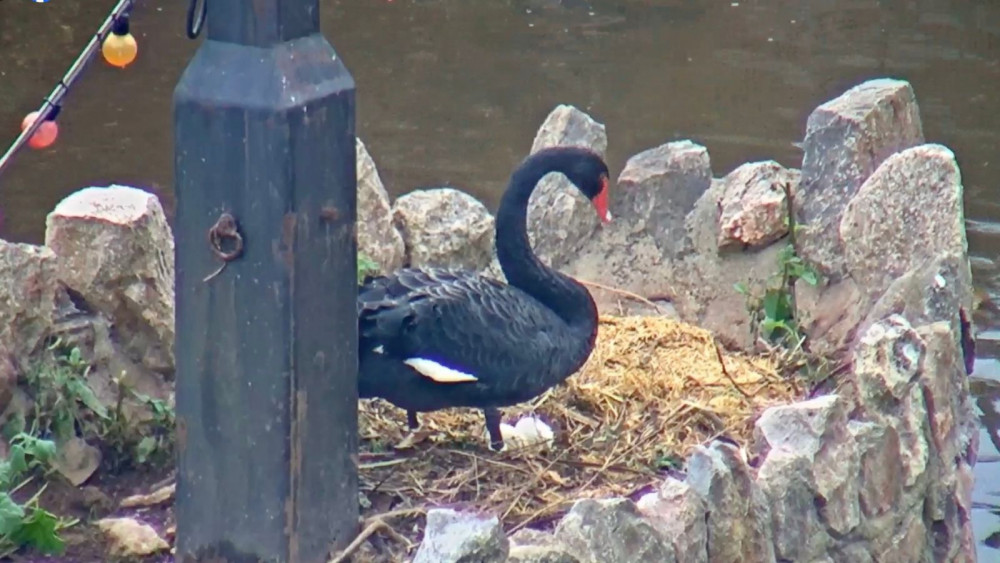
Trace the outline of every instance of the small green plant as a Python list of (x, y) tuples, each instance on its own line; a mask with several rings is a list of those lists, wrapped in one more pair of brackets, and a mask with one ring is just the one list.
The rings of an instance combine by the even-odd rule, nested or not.
[(360, 252), (357, 255), (357, 277), (359, 285), (364, 281), (365, 277), (376, 273), (379, 268), (378, 264), (372, 260), (366, 255)]
[(11, 438), (8, 457), (0, 463), (0, 557), (7, 557), (23, 547), (31, 547), (42, 553), (50, 555), (61, 554), (65, 546), (59, 534), (61, 530), (76, 524), (77, 520), (60, 518), (40, 506), (38, 501), (45, 488), (41, 487), (31, 498), (21, 505), (12, 496), (30, 482), (33, 477), (24, 478), (31, 472), (38, 470), (47, 471), (56, 454), (56, 445), (53, 441), (40, 439), (30, 434), (19, 432)]
[(820, 282), (820, 273), (795, 253), (795, 237), (800, 226), (795, 224), (792, 208), (792, 196), (790, 186), (786, 184), (785, 188), (787, 209), (785, 221), (789, 235), (787, 242), (780, 250), (777, 257), (778, 270), (766, 279), (762, 294), (755, 293), (744, 283), (735, 284), (735, 290), (747, 297), (747, 306), (751, 319), (751, 328), (754, 332), (754, 337), (761, 336), (773, 344), (784, 344), (794, 348), (800, 346), (804, 339), (797, 321), (798, 313), (795, 301), (795, 285), (800, 280), (814, 286)]
[[(167, 462), (172, 459), (174, 448), (174, 412), (166, 402), (137, 393), (117, 380), (118, 400), (110, 411), (96, 396), (87, 380), (92, 367), (78, 348), (66, 345), (57, 339), (47, 348), (48, 356), (26, 375), (27, 391), (31, 398), (31, 408), (26, 412), (9, 418), (2, 431), (10, 446), (7, 458), (0, 462), (0, 558), (8, 556), (26, 546), (47, 554), (61, 553), (65, 547), (60, 532), (78, 521), (58, 517), (40, 506), (39, 501), (46, 487), (44, 483), (28, 501), (19, 504), (13, 495), (34, 479), (37, 473), (48, 476), (61, 447), (73, 438), (98, 439), (104, 446), (105, 458), (112, 468)], [(145, 407), (148, 415), (126, 419), (125, 398), (132, 398)]]
[[(110, 415), (101, 437), (109, 452), (108, 461), (113, 470), (120, 470), (129, 467), (137, 467), (149, 464), (159, 466), (173, 461), (175, 430), (175, 412), (165, 401), (147, 396), (136, 392), (120, 381), (116, 381), (118, 389), (118, 400)], [(128, 416), (125, 407), (125, 397), (131, 397), (147, 407), (149, 415), (140, 419)]]
[(95, 436), (100, 433), (101, 422), (110, 419), (107, 410), (98, 399), (88, 384), (86, 378), (91, 368), (90, 364), (82, 358), (79, 348), (65, 346), (61, 340), (56, 340), (47, 348), (52, 354), (51, 361), (44, 362), (27, 375), (28, 388), (33, 400), (32, 425), (40, 436), (52, 435), (57, 443), (63, 443), (78, 434)]

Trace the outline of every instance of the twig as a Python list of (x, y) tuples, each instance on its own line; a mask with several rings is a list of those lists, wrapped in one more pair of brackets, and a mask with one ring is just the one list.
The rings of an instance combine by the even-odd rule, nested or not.
[(520, 522), (511, 528), (510, 533), (511, 534), (528, 525), (536, 518), (553, 508), (567, 503), (567, 499), (558, 499), (549, 503), (534, 511)]
[(511, 463), (507, 463), (500, 460), (477, 456), (476, 454), (458, 450), (447, 450), (452, 453), (472, 459), (474, 462), (481, 461), (507, 469), (514, 471), (519, 471), (530, 474), (532, 473), (524, 468)]
[(749, 400), (753, 397), (742, 389), (728, 371), (721, 351), (717, 342), (713, 338), (713, 343), (717, 357), (721, 367), (722, 372), (731, 383), (736, 390), (745, 398)]
[(372, 535), (381, 528), (388, 526), (382, 519), (378, 518), (370, 522), (346, 548), (337, 556), (331, 559), (328, 563), (343, 563)]
[(513, 509), (527, 490), (531, 489), (537, 482), (541, 480), (543, 476), (552, 466), (566, 455), (569, 451), (568, 449), (560, 452), (555, 459), (550, 461), (527, 482), (524, 486), (520, 488), (517, 494), (509, 504), (507, 508), (501, 516), (501, 520), (507, 517), (507, 516)]
[(368, 538), (381, 529), (385, 529), (393, 538), (398, 540), (402, 537), (407, 545), (412, 546), (412, 543), (389, 526), (386, 519), (419, 515), (424, 513), (426, 509), (420, 508), (408, 508), (391, 511), (370, 517), (366, 520), (367, 524), (354, 540), (335, 557), (331, 559), (328, 563), (344, 563)]
[(616, 471), (648, 476), (654, 477), (657, 473), (647, 470), (631, 468), (617, 463), (606, 466), (596, 463), (579, 460), (560, 460), (559, 463), (565, 465), (582, 468), (597, 468), (606, 471)]
[(412, 508), (399, 509), (390, 511), (372, 516), (371, 518), (379, 518), (385, 520), (393, 518), (402, 518), (423, 515), (426, 511), (426, 509), (422, 507), (410, 507)]
[(577, 278), (577, 281), (585, 285), (597, 288), (602, 290), (621, 295), (640, 302), (652, 307), (661, 313), (665, 314), (668, 312), (659, 305), (645, 297), (629, 291), (609, 286), (595, 282), (588, 281)]
[(368, 463), (358, 464), (358, 469), (361, 470), (374, 469), (402, 464), (412, 460), (410, 458), (397, 458), (383, 461)]

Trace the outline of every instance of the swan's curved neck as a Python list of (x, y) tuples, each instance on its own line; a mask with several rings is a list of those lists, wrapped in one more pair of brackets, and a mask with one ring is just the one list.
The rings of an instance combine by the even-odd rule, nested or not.
[(523, 290), (554, 312), (573, 328), (588, 334), (595, 333), (597, 310), (596, 305), (587, 289), (577, 281), (543, 264), (532, 251), (527, 231), (527, 210), (531, 195), (541, 179), (550, 172), (562, 172), (570, 164), (554, 160), (529, 159), (512, 175), (510, 184), (501, 201), (496, 220), (496, 248), (499, 262), (509, 284)]

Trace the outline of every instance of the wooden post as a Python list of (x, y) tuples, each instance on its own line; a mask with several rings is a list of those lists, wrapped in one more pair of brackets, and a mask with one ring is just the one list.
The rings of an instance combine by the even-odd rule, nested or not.
[(352, 539), (358, 527), (357, 451), (357, 399), (355, 91), (352, 77), (319, 30), (319, 0), (213, 0), (207, 4), (207, 37), (182, 76), (174, 96), (176, 219), (176, 390), (179, 462), (176, 505), (178, 561), (238, 561), (321, 562)]

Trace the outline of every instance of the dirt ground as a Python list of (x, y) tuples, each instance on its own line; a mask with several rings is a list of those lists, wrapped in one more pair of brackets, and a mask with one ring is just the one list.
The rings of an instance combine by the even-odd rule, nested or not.
[[(106, 552), (108, 543), (102, 533), (93, 523), (100, 518), (129, 516), (148, 524), (169, 541), (165, 530), (174, 523), (172, 504), (168, 502), (159, 506), (123, 509), (118, 506), (122, 499), (135, 494), (146, 494), (172, 481), (173, 467), (155, 471), (132, 471), (116, 475), (98, 472), (86, 485), (78, 488), (61, 479), (52, 478), (40, 501), (42, 506), (57, 516), (78, 518), (80, 523), (60, 533), (66, 544), (64, 554), (57, 556), (44, 556), (32, 551), (24, 550), (9, 559), (15, 563), (92, 563), (109, 561)], [(173, 562), (173, 558), (168, 552), (161, 555), (144, 558), (142, 563), (162, 563)], [(19, 502), (29, 498), (38, 490), (27, 487), (16, 496)]]

